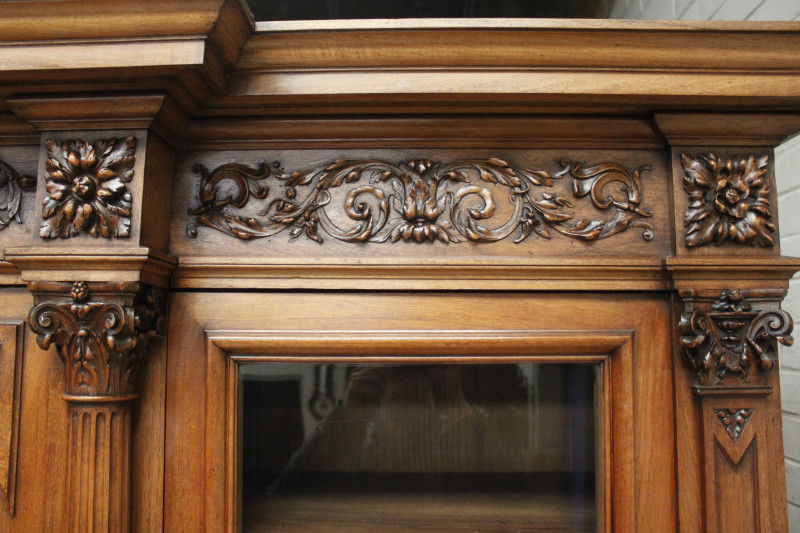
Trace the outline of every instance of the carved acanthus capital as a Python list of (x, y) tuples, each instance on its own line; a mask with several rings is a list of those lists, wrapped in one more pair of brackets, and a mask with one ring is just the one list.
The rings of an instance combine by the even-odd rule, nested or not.
[(760, 373), (765, 373), (772, 369), (777, 360), (777, 342), (789, 346), (793, 343), (791, 334), (793, 323), (789, 314), (777, 308), (760, 309), (753, 301), (766, 298), (774, 301), (774, 291), (760, 291), (724, 290), (715, 299), (698, 297), (690, 291), (681, 292), (686, 304), (686, 311), (681, 318), (680, 327), (681, 333), (680, 342), (684, 348), (692, 365), (698, 374), (699, 386), (706, 387), (740, 385), (747, 383), (754, 384)]
[[(164, 315), (165, 297), (163, 289), (136, 283), (93, 284), (92, 288), (100, 295), (95, 298), (88, 283), (80, 281), (70, 285), (66, 283), (49, 284), (47, 293), (40, 293), (34, 289), (40, 302), (29, 312), (28, 323), (37, 335), (37, 342), (43, 350), (54, 344), (66, 368), (65, 392), (69, 396), (130, 396), (134, 394), (138, 367), (150, 340), (158, 335)], [(68, 298), (58, 298), (68, 293)]]

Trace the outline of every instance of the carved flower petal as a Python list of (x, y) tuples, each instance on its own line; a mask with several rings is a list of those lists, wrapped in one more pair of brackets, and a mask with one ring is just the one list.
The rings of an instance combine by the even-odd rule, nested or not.
[(126, 185), (118, 177), (105, 182), (102, 187), (98, 188), (97, 195), (100, 197), (108, 201), (126, 191)]
[(85, 169), (90, 167), (94, 165), (97, 161), (96, 153), (95, 152), (94, 147), (87, 142), (85, 142), (81, 147), (80, 160), (80, 164), (81, 168)]
[(721, 196), (722, 195), (717, 195), (715, 199), (715, 206), (718, 211), (722, 213), (723, 213), (727, 212), (727, 208), (726, 204), (722, 201)]
[(680, 155), (685, 174), (684, 186), (690, 194), (699, 187), (704, 188), (710, 188), (712, 180), (708, 164), (699, 159), (693, 158), (684, 153)]
[(728, 212), (733, 216), (737, 218), (742, 218), (748, 210), (748, 205), (744, 202), (740, 202), (733, 206), (728, 208)]
[(54, 200), (61, 200), (68, 189), (66, 185), (58, 183), (53, 182), (49, 182), (46, 186), (46, 190), (50, 198)]
[(736, 231), (733, 238), (738, 242), (748, 244), (752, 246), (756, 245), (757, 232), (753, 229), (747, 221), (743, 220), (740, 220), (735, 223)]
[(76, 209), (76, 203), (74, 199), (70, 197), (63, 205), (62, 210), (67, 220), (71, 222), (74, 218)]
[(61, 203), (59, 201), (49, 197), (48, 197), (43, 200), (43, 207), (42, 218), (47, 219), (54, 215), (55, 211), (60, 207)]
[(722, 190), (727, 187), (731, 183), (726, 179), (720, 179), (716, 184), (715, 190), (718, 192)]
[(772, 216), (769, 210), (769, 201), (763, 198), (759, 198), (749, 206), (749, 210), (756, 212), (768, 218)]
[(81, 163), (78, 153), (74, 151), (70, 151), (68, 155), (67, 160), (72, 167), (79, 167)]
[(89, 224), (92, 217), (93, 211), (91, 204), (82, 204), (78, 206), (76, 212), (75, 217), (73, 223), (78, 231), (84, 231)]
[(99, 168), (96, 174), (97, 178), (101, 181), (110, 179), (116, 177), (117, 173), (108, 168)]
[(715, 230), (717, 223), (717, 218), (714, 216), (709, 216), (701, 220), (693, 223), (688, 226), (686, 234), (686, 241), (688, 247), (700, 246), (711, 242), (716, 234)]

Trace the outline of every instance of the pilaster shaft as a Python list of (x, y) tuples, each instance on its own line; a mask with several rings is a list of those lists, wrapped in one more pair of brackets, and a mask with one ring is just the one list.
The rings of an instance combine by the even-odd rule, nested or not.
[(65, 400), (69, 403), (66, 487), (66, 523), (69, 532), (128, 532), (130, 527), (130, 486), (131, 410), (136, 394), (137, 371), (150, 339), (157, 336), (164, 306), (163, 290), (134, 283), (77, 283), (32, 283), (31, 289), (37, 297), (37, 304), (31, 311), (27, 321), (37, 336), (37, 342), (43, 350), (55, 345), (65, 366)]

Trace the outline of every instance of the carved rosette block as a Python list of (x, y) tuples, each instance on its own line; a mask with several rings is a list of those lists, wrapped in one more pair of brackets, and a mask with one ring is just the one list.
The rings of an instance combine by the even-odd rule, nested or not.
[[(188, 210), (194, 221), (186, 228), (189, 237), (197, 237), (197, 226), (206, 226), (240, 239), (266, 238), (288, 229), (291, 240), (304, 236), (319, 243), (324, 242), (320, 230), (336, 239), (347, 242), (478, 242), (494, 242), (513, 236), (516, 244), (534, 234), (550, 240), (552, 230), (574, 239), (592, 241), (613, 236), (632, 227), (641, 227), (645, 241), (653, 238), (654, 227), (645, 220), (651, 217), (650, 211), (642, 208), (641, 168), (632, 172), (614, 162), (585, 167), (578, 163), (565, 161), (556, 173), (519, 167), (497, 157), (484, 160), (465, 159), (446, 163), (420, 159), (396, 164), (376, 159), (336, 160), (323, 167), (287, 173), (277, 161), (252, 168), (238, 163), (223, 164), (210, 172), (200, 164), (194, 168), (200, 175), (199, 206)], [(258, 217), (228, 213), (227, 208), (244, 209), (252, 198), (263, 201)], [(578, 216), (572, 205), (587, 198), (594, 212), (591, 217)], [(502, 216), (498, 201), (504, 198), (514, 207)], [(563, 178), (570, 179), (567, 187), (557, 188), (555, 182)], [(343, 201), (335, 202), (337, 188)]]
[[(793, 325), (791, 317), (780, 309), (757, 310), (741, 290), (725, 290), (711, 304), (710, 309), (691, 309), (682, 316), (680, 324), (681, 333), (680, 342), (687, 354), (690, 362), (698, 374), (698, 386), (705, 387), (754, 382), (754, 376), (772, 369), (777, 359), (776, 344), (780, 343), (789, 346), (794, 342), (790, 335)], [(766, 291), (746, 291), (753, 297), (762, 297)]]
[(28, 323), (37, 335), (37, 342), (43, 350), (54, 345), (65, 366), (65, 398), (68, 402), (67, 499), (67, 522), (69, 531), (111, 531), (123, 533), (129, 531), (130, 487), (131, 410), (135, 392), (137, 369), (151, 339), (157, 336), (164, 316), (164, 290), (135, 283), (96, 283), (76, 282), (72, 284), (58, 283), (39, 283), (31, 286), (39, 302), (29, 313)]
[(96, 237), (129, 237), (132, 206), (132, 198), (126, 184), (132, 180), (134, 173), (136, 142), (134, 137), (99, 139), (92, 142), (76, 139), (59, 140), (49, 139), (44, 142), (47, 152), (45, 179), (47, 194), (43, 201), (42, 222), (39, 233), (42, 238), (68, 238), (83, 232)]
[(718, 245), (728, 240), (751, 246), (773, 247), (775, 226), (771, 221), (769, 196), (771, 192), (768, 176), (768, 155), (763, 155), (757, 158), (753, 155), (728, 159), (719, 158), (712, 153), (692, 157), (684, 153), (680, 155), (684, 172), (683, 187), (689, 198), (684, 224), (686, 228), (685, 238), (687, 247), (699, 247), (713, 242)]

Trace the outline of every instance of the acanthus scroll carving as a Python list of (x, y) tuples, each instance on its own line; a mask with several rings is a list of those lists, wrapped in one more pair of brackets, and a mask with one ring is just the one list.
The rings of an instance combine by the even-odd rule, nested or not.
[(753, 155), (725, 160), (710, 153), (693, 157), (686, 154), (680, 155), (684, 172), (683, 187), (689, 197), (689, 204), (685, 215), (686, 243), (687, 247), (696, 247), (714, 242), (719, 245), (728, 240), (752, 246), (773, 247), (775, 226), (771, 221), (770, 203), (768, 199), (771, 191), (767, 177), (768, 155), (757, 158)]
[(163, 290), (155, 287), (143, 286), (132, 298), (131, 304), (93, 299), (88, 282), (75, 282), (71, 288), (69, 300), (54, 302), (46, 301), (35, 306), (29, 314), (28, 323), (36, 334), (38, 345), (45, 350), (55, 343), (59, 355), (66, 367), (66, 392), (71, 395), (94, 396), (124, 395), (133, 393), (139, 364), (150, 340), (158, 335), (163, 317), (165, 301)]
[[(640, 206), (642, 191), (639, 169), (631, 173), (621, 165), (608, 163), (585, 167), (577, 163), (564, 161), (560, 170), (554, 173), (517, 167), (497, 157), (484, 160), (461, 160), (448, 163), (414, 160), (397, 165), (376, 159), (354, 160), (337, 160), (324, 167), (288, 173), (276, 162), (253, 168), (234, 163), (222, 165), (210, 172), (200, 164), (194, 168), (201, 176), (199, 197), (200, 205), (188, 211), (195, 219), (186, 230), (190, 237), (196, 237), (198, 224), (241, 239), (265, 238), (287, 230), (292, 240), (303, 235), (319, 243), (324, 242), (320, 230), (344, 242), (396, 242), (401, 240), (419, 243), (434, 241), (449, 243), (468, 241), (493, 242), (515, 235), (514, 242), (520, 243), (533, 233), (550, 240), (552, 230), (572, 238), (589, 241), (606, 238), (636, 226), (642, 228), (645, 241), (653, 238), (654, 227), (644, 220), (652, 215)], [(258, 217), (230, 214), (228, 208), (243, 209), (252, 198), (265, 201)], [(587, 197), (597, 214), (592, 219), (575, 215), (573, 203)], [(571, 177), (571, 198), (564, 197), (554, 185), (554, 180)], [(504, 195), (511, 207), (503, 215), (498, 200)], [(333, 202), (336, 189), (342, 190), (341, 205)]]
[(43, 201), (42, 222), (39, 233), (42, 238), (68, 238), (83, 232), (96, 237), (129, 237), (132, 206), (132, 197), (126, 186), (132, 179), (134, 172), (136, 137), (97, 139), (91, 142), (80, 140), (46, 140), (47, 157), (45, 177), (47, 195)]
[(749, 381), (755, 363), (760, 371), (767, 372), (773, 368), (777, 359), (776, 342), (789, 346), (794, 342), (791, 336), (793, 323), (789, 314), (779, 309), (756, 310), (741, 290), (725, 290), (713, 304), (710, 310), (697, 310), (684, 314), (680, 323), (681, 335), (680, 342), (685, 349), (691, 363), (698, 374), (701, 385), (718, 385), (734, 380), (741, 382)]
[(0, 230), (5, 228), (14, 220), (21, 224), (20, 210), (23, 192), (33, 192), (36, 188), (36, 177), (24, 174), (20, 174), (4, 161), (0, 160)]

